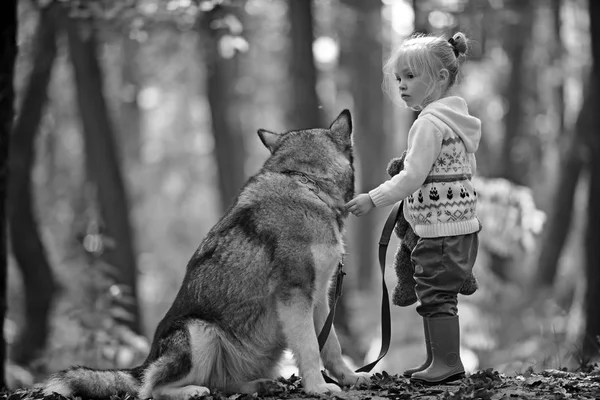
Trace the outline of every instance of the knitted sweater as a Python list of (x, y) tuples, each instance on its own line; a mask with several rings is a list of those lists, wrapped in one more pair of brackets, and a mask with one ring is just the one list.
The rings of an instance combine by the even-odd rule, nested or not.
[(406, 219), (411, 225), (416, 234), (421, 237), (437, 237), (463, 235), (479, 231), (480, 225), (476, 213), (477, 194), (471, 182), (476, 166), (474, 154), (478, 147), (481, 135), (481, 123), (479, 119), (469, 115), (466, 102), (460, 97), (450, 96), (431, 103), (423, 109), (409, 131), (407, 153), (403, 171), (369, 192), (375, 206), (380, 207), (390, 205), (405, 199), (403, 211)]

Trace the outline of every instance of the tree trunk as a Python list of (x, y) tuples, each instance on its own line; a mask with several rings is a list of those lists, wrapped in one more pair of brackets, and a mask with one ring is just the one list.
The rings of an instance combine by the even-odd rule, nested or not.
[(240, 74), (239, 67), (239, 55), (236, 50), (232, 57), (227, 58), (219, 52), (220, 43), (229, 32), (222, 27), (212, 26), (214, 22), (221, 20), (224, 16), (234, 11), (233, 7), (217, 6), (212, 10), (202, 15), (198, 25), (200, 34), (206, 68), (206, 77), (207, 95), (210, 107), (213, 135), (215, 143), (215, 154), (218, 170), (218, 183), (221, 202), (221, 208), (223, 212), (232, 204), (246, 180), (244, 165), (246, 154), (240, 116), (239, 95), (236, 90), (237, 78)]
[(511, 61), (508, 84), (505, 92), (508, 108), (505, 118), (505, 131), (501, 162), (502, 176), (519, 185), (527, 185), (528, 167), (528, 158), (515, 151), (527, 139), (525, 119), (525, 96), (527, 83), (526, 58), (526, 52), (531, 34), (531, 30), (533, 19), (533, 11), (531, 2), (514, 0), (509, 3), (512, 11), (510, 19), (506, 24), (506, 33), (504, 37), (506, 41), (504, 45), (508, 57)]
[(590, 0), (588, 3), (590, 19), (590, 27), (592, 58), (592, 78), (590, 88), (593, 103), (589, 106), (593, 109), (590, 128), (589, 126), (591, 155), (590, 160), (590, 184), (588, 202), (588, 223), (586, 233), (586, 278), (587, 286), (584, 300), (586, 309), (585, 314), (585, 329), (583, 347), (583, 354), (592, 357), (597, 356), (600, 352), (600, 298), (600, 247), (600, 210), (597, 206), (597, 200), (600, 196), (600, 117), (597, 112), (599, 104), (598, 95), (600, 88), (600, 2)]
[[(524, 148), (527, 143), (527, 139), (525, 119), (525, 88), (527, 84), (526, 75), (526, 52), (531, 34), (533, 15), (532, 5), (529, 1), (512, 0), (508, 5), (509, 18), (505, 25), (504, 46), (511, 63), (507, 85), (505, 91), (505, 96), (508, 106), (508, 110), (505, 116), (505, 129), (504, 140), (500, 160), (500, 175), (516, 184), (527, 185), (527, 181), (529, 166), (529, 158), (524, 156), (523, 152), (515, 151), (520, 148)], [(490, 270), (494, 272), (496, 276), (503, 280), (510, 280), (509, 268), (511, 260), (491, 252), (490, 257)]]
[(38, 231), (33, 202), (31, 174), (35, 163), (35, 140), (47, 99), (47, 90), (56, 54), (56, 30), (54, 12), (54, 6), (41, 10), (36, 34), (33, 61), (33, 68), (15, 124), (11, 141), (10, 156), (11, 176), (9, 180), (8, 202), (11, 242), (14, 255), (22, 274), (25, 293), (25, 320), (13, 348), (12, 357), (17, 364), (27, 364), (35, 358), (37, 352), (44, 348), (48, 334), (48, 321), (55, 285), (50, 265), (47, 259), (44, 247)]
[(287, 118), (292, 129), (298, 129), (320, 127), (325, 123), (323, 114), (319, 111), (320, 102), (316, 93), (317, 75), (314, 60), (312, 46), (314, 41), (313, 20), (313, 0), (300, 1), (294, 0), (288, 0), (288, 16), (290, 24), (291, 48), (289, 63), (289, 75), (291, 82), (291, 91), (290, 95), (291, 103), (288, 109)]
[(548, 288), (553, 285), (557, 270), (558, 262), (567, 239), (572, 218), (575, 196), (575, 192), (584, 163), (585, 145), (585, 136), (589, 134), (591, 116), (594, 112), (592, 95), (588, 93), (585, 98), (575, 126), (575, 130), (570, 141), (559, 172), (559, 178), (555, 189), (554, 200), (543, 234), (536, 272), (533, 284)]
[[(562, 62), (565, 51), (565, 49), (562, 43), (561, 29), (562, 27), (561, 16), (562, 0), (552, 0), (551, 3), (552, 15), (554, 24), (553, 37), (554, 40), (552, 57), (555, 64), (560, 64), (559, 68), (562, 72)], [(564, 82), (562, 79), (560, 82), (556, 84), (553, 95), (555, 103), (556, 112), (558, 115), (558, 129), (559, 135), (563, 133), (565, 126), (565, 105)]]
[(0, 20), (0, 391), (6, 389), (5, 363), (6, 359), (6, 345), (4, 337), (4, 321), (6, 313), (6, 292), (7, 266), (6, 225), (7, 220), (5, 204), (8, 174), (8, 163), (9, 141), (14, 113), (14, 89), (13, 82), (15, 61), (17, 53), (16, 39), (17, 35), (17, 0), (4, 0)]
[[(351, 29), (350, 34), (342, 37), (341, 62), (343, 68), (348, 70), (351, 92), (354, 103), (353, 108), (354, 140), (358, 163), (357, 174), (358, 192), (365, 192), (374, 188), (387, 179), (386, 168), (389, 159), (388, 142), (383, 125), (384, 117), (383, 95), (381, 85), (383, 80), (382, 63), (383, 53), (380, 41), (381, 23), (381, 3), (376, 1), (344, 0), (343, 3), (351, 10), (355, 18), (353, 26), (345, 28)], [(362, 291), (373, 290), (374, 275), (378, 264), (376, 250), (382, 222), (374, 217), (378, 214), (374, 214), (356, 220), (356, 235), (354, 243), (357, 250), (358, 289)]]
[(130, 313), (130, 320), (121, 322), (137, 333), (140, 333), (140, 317), (137, 299), (137, 289), (136, 280), (137, 276), (136, 259), (133, 247), (133, 236), (129, 219), (129, 211), (127, 195), (122, 176), (115, 140), (113, 125), (110, 119), (103, 91), (102, 74), (98, 60), (95, 30), (90, 22), (65, 17), (63, 25), (67, 32), (70, 55), (75, 74), (77, 100), (85, 138), (84, 142), (86, 159), (86, 167), (90, 180), (94, 184), (101, 217), (102, 234), (111, 240), (104, 241), (102, 259), (115, 269), (116, 284), (120, 284), (126, 295), (130, 296), (132, 301), (121, 305)]
[[(535, 273), (531, 282), (533, 286), (546, 287), (552, 287), (557, 271), (559, 259), (568, 236), (573, 210), (575, 192), (583, 165), (584, 139), (586, 134), (584, 121), (589, 118), (590, 108), (589, 94), (586, 95), (573, 132), (569, 134), (565, 133), (564, 114), (564, 85), (562, 80), (555, 83), (552, 93), (551, 108), (558, 116), (558, 125), (556, 129), (558, 145), (568, 140), (566, 151), (561, 154), (561, 163), (554, 189), (553, 202), (550, 206), (548, 221), (542, 235), (540, 249)], [(561, 21), (560, 13), (562, 0), (551, 0), (552, 19), (554, 23), (551, 41), (551, 61), (561, 72), (564, 50), (561, 38)], [(567, 140), (563, 140), (566, 136)]]
[(140, 160), (141, 134), (141, 118), (140, 111), (137, 99), (140, 88), (138, 73), (137, 57), (139, 50), (139, 43), (134, 39), (129, 38), (125, 32), (121, 42), (122, 61), (121, 74), (121, 94), (120, 113), (119, 117), (121, 134), (118, 141), (122, 146), (123, 165), (137, 165)]

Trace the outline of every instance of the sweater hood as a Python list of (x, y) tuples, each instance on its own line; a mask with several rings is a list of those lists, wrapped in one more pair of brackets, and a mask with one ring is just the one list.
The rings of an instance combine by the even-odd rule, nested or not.
[(477, 151), (481, 137), (481, 122), (478, 118), (471, 116), (468, 112), (468, 108), (465, 100), (457, 96), (449, 96), (436, 101), (426, 106), (420, 113), (419, 118), (425, 117), (429, 115), (433, 116), (440, 120), (456, 133), (464, 142), (467, 152), (474, 153)]

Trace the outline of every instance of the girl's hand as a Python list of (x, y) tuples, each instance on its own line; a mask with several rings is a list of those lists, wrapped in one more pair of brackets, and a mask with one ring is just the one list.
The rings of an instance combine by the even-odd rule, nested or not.
[(375, 207), (375, 206), (371, 198), (368, 193), (360, 194), (346, 204), (346, 209), (356, 216), (359, 217), (368, 213), (371, 209)]

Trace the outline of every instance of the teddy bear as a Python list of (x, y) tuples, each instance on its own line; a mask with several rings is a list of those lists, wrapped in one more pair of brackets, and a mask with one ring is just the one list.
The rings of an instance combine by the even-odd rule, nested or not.
[[(400, 241), (395, 257), (394, 266), (398, 282), (393, 292), (392, 300), (395, 305), (404, 307), (414, 304), (417, 300), (415, 289), (416, 283), (413, 276), (414, 272), (414, 265), (411, 259), (411, 253), (416, 245), (419, 238), (404, 217), (401, 206), (394, 230)], [(390, 176), (394, 176), (403, 170), (406, 151), (400, 157), (392, 159), (387, 166), (387, 171)], [(478, 288), (478, 283), (474, 275), (471, 273), (461, 287), (459, 293), (465, 295), (472, 295)]]

